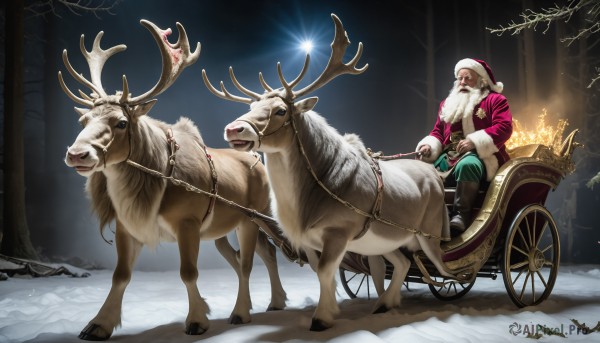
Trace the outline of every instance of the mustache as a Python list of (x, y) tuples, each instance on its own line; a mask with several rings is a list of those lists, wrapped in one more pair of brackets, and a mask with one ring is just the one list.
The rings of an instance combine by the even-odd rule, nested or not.
[(449, 96), (454, 95), (463, 94), (467, 93), (468, 94), (472, 94), (477, 91), (482, 90), (478, 87), (471, 87), (467, 85), (460, 85), (456, 80), (453, 86), (450, 90), (449, 92)]
[(468, 91), (470, 93), (471, 93), (476, 90), (476, 88), (468, 86), (469, 85), (461, 86), (460, 85), (456, 87), (458, 93), (459, 92)]

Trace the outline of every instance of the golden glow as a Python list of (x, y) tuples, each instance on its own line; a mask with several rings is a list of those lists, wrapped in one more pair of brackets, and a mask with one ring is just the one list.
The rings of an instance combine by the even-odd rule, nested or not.
[(522, 126), (518, 120), (513, 119), (513, 132), (511, 138), (506, 143), (507, 149), (513, 149), (517, 147), (532, 144), (542, 144), (550, 148), (555, 153), (559, 153), (562, 144), (564, 131), (568, 123), (566, 119), (560, 119), (556, 127), (546, 124), (546, 109), (542, 109), (542, 114), (539, 115), (535, 130), (528, 130)]

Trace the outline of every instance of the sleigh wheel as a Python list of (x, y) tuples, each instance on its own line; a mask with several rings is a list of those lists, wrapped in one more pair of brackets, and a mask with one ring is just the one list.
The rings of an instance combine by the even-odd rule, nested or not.
[(433, 277), (434, 281), (439, 282), (444, 282), (444, 286), (437, 286), (430, 284), (428, 285), (431, 292), (437, 299), (444, 301), (450, 301), (458, 299), (462, 297), (469, 292), (469, 290), (474, 286), (475, 280), (469, 283), (462, 283), (454, 281), (447, 280), (443, 278)]
[(549, 297), (555, 283), (558, 272), (560, 257), (560, 243), (557, 227), (550, 213), (542, 206), (536, 204), (525, 207), (518, 214), (510, 226), (505, 244), (504, 257), (502, 268), (503, 279), (509, 296), (518, 307), (537, 305)]
[(340, 266), (339, 271), (340, 280), (344, 289), (349, 297), (353, 299), (358, 297), (370, 299), (372, 298), (370, 297), (377, 298), (377, 293), (374, 285), (371, 276), (367, 274), (359, 273), (347, 270)]

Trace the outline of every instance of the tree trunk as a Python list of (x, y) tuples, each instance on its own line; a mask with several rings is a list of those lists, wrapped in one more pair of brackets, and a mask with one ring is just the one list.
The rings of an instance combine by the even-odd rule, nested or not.
[[(489, 21), (489, 15), (490, 11), (489, 7), (489, 2), (485, 1), (487, 2), (483, 2), (483, 8), (481, 13), (480, 11), (481, 22), (482, 22), (481, 26), (482, 40), (482, 49), (485, 60), (491, 65), (495, 65), (494, 64), (493, 58), (491, 50), (491, 38), (490, 40), (491, 35), (486, 28), (490, 26)], [(479, 4), (481, 2), (476, 2)]]
[[(535, 55), (534, 32), (531, 30), (523, 30), (523, 39), (524, 43), (523, 48), (524, 55), (525, 87), (525, 97), (527, 105), (537, 104), (536, 61)], [(532, 0), (524, 0), (523, 5), (523, 10), (534, 8)]]
[[(579, 52), (577, 77), (579, 86), (579, 91), (577, 96), (575, 113), (571, 116), (572, 123), (570, 124), (575, 128), (581, 128), (584, 137), (590, 137), (590, 134), (587, 129), (584, 118), (586, 117), (588, 99), (590, 90), (587, 87), (590, 81), (589, 62), (588, 50), (589, 50), (587, 37), (583, 36), (578, 39)], [(583, 21), (588, 19), (585, 14), (581, 14), (581, 20)]]
[(2, 241), (0, 247), (0, 253), (10, 256), (38, 260), (38, 256), (30, 240), (26, 217), (25, 194), (24, 161), (24, 47), (24, 0), (11, 0), (5, 2), (5, 32), (6, 36), (5, 45), (5, 56), (4, 105), (4, 206), (4, 224)]
[(426, 41), (427, 66), (426, 70), (427, 104), (427, 115), (426, 130), (430, 130), (434, 126), (437, 115), (438, 106), (435, 95), (435, 56), (434, 33), (434, 17), (432, 0), (427, 0), (426, 25), (426, 32), (427, 36)]
[(572, 94), (566, 87), (565, 80), (567, 73), (566, 63), (567, 57), (565, 44), (560, 41), (566, 34), (565, 22), (559, 20), (555, 22), (556, 28), (556, 36), (555, 40), (556, 52), (556, 75), (555, 92), (558, 97), (562, 99), (561, 103), (556, 104), (557, 110), (561, 115), (565, 115), (566, 104), (570, 103), (569, 99), (571, 98)]
[(459, 8), (459, 1), (455, 0), (453, 8), (454, 8), (454, 30), (453, 28), (455, 39), (455, 61), (459, 61), (462, 57), (462, 50), (460, 36), (461, 18)]

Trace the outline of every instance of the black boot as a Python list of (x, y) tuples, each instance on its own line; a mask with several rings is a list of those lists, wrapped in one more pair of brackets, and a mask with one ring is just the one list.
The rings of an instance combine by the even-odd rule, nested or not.
[(453, 236), (458, 235), (465, 231), (467, 227), (471, 224), (472, 209), (479, 190), (479, 182), (473, 181), (463, 181), (457, 183), (456, 191), (453, 206), (453, 217), (451, 218), (450, 225), (451, 232)]

